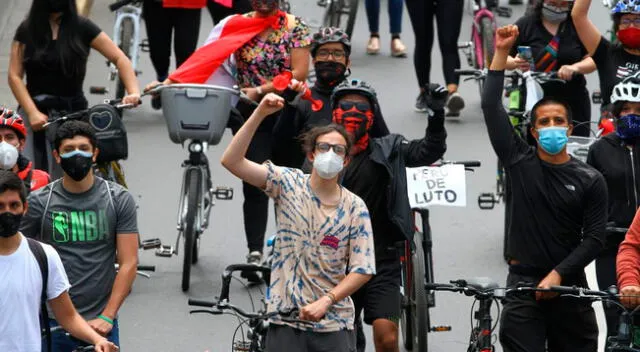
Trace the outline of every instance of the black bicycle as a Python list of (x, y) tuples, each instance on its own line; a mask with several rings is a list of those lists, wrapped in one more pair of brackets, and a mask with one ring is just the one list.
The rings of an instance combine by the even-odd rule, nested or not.
[[(399, 242), (396, 246), (400, 253), (401, 273), (401, 317), (400, 322), (403, 342), (406, 349), (421, 352), (428, 352), (428, 332), (451, 331), (451, 326), (431, 326), (429, 309), (435, 307), (435, 296), (433, 292), (428, 292), (422, 283), (434, 283), (434, 270), (432, 249), (433, 245), (431, 228), (429, 222), (429, 209), (413, 209), (414, 223), (416, 215), (420, 215), (420, 225), (415, 224), (415, 230), (413, 242), (405, 241)], [(454, 165), (463, 165), (467, 171), (471, 171), (475, 168), (481, 166), (481, 161), (443, 161), (433, 166)]]
[(565, 286), (552, 286), (549, 290), (526, 285), (507, 288), (502, 288), (495, 282), (488, 278), (481, 277), (468, 280), (458, 280), (450, 281), (450, 284), (433, 283), (424, 285), (427, 290), (438, 291), (445, 291), (462, 293), (468, 296), (473, 296), (478, 303), (478, 309), (471, 315), (476, 322), (472, 327), (467, 352), (491, 352), (496, 349), (492, 342), (496, 325), (492, 322), (491, 307), (495, 301), (499, 313), (499, 300), (513, 294), (529, 294), (537, 292), (553, 292), (565, 297), (571, 297), (593, 301), (601, 301), (606, 304), (616, 305), (622, 312), (620, 316), (618, 334), (609, 338), (610, 345), (606, 352), (640, 352), (640, 346), (634, 344), (634, 333), (640, 330), (633, 325), (633, 317), (640, 310), (640, 306), (633, 309), (629, 309), (620, 304), (618, 292), (614, 285), (607, 291), (592, 290), (575, 286), (571, 287)]
[[(216, 301), (208, 301), (196, 299), (189, 299), (187, 303), (191, 306), (203, 307), (208, 309), (191, 310), (190, 313), (205, 313), (215, 315), (231, 314), (236, 316), (239, 320), (238, 326), (234, 332), (232, 339), (232, 352), (264, 352), (266, 345), (266, 336), (270, 319), (277, 317), (280, 321), (305, 325), (314, 325), (311, 322), (299, 320), (298, 317), (299, 310), (295, 307), (277, 312), (266, 312), (266, 305), (263, 299), (263, 306), (256, 312), (248, 312), (234, 305), (229, 302), (229, 290), (233, 272), (252, 272), (260, 273), (265, 277), (269, 277), (271, 269), (265, 266), (259, 266), (252, 264), (233, 264), (224, 269), (222, 276), (222, 286), (220, 295)], [(241, 332), (241, 338), (237, 340), (236, 338), (239, 331)], [(248, 327), (245, 332), (243, 328), (244, 326)]]

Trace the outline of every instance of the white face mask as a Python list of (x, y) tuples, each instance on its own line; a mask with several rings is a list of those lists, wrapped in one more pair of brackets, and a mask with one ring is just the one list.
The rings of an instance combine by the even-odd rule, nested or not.
[(332, 179), (338, 175), (342, 171), (344, 162), (344, 158), (333, 151), (331, 148), (328, 152), (322, 153), (316, 155), (313, 162), (313, 166), (316, 171), (321, 178), (326, 179)]
[(4, 142), (0, 142), (0, 169), (6, 170), (10, 170), (16, 165), (18, 158), (19, 153), (16, 147), (8, 143), (3, 141)]

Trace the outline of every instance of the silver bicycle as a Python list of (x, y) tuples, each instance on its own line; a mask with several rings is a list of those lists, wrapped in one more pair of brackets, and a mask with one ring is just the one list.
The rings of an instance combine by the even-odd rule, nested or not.
[(210, 224), (210, 212), (215, 200), (229, 200), (233, 198), (233, 188), (220, 186), (213, 188), (209, 163), (205, 153), (209, 146), (218, 144), (223, 136), (231, 113), (238, 114), (231, 102), (237, 97), (249, 99), (236, 89), (212, 85), (189, 84), (160, 85), (153, 90), (161, 95), (163, 112), (171, 141), (182, 146), (187, 142), (189, 156), (182, 164), (183, 176), (178, 209), (177, 224), (178, 235), (175, 246), (162, 246), (156, 251), (157, 255), (167, 257), (177, 255), (181, 237), (184, 237), (184, 245), (182, 291), (188, 291), (190, 284), (191, 266), (198, 261), (200, 237)]
[[(138, 69), (138, 62), (141, 51), (149, 52), (148, 40), (141, 40), (140, 34), (141, 30), (142, 6), (142, 0), (121, 0), (109, 5), (109, 9), (115, 13), (115, 20), (112, 37), (115, 43), (125, 54), (130, 59), (134, 71), (137, 75), (141, 73)], [(109, 79), (116, 82), (116, 100), (125, 96), (125, 88), (123, 83), (119, 76), (117, 68), (115, 64), (108, 62), (109, 70)]]

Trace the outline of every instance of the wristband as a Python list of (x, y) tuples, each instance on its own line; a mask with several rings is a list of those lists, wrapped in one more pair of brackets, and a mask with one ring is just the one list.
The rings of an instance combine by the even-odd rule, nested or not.
[(104, 321), (110, 323), (108, 324), (114, 325), (114, 321), (111, 319), (101, 314), (97, 316), (99, 317), (98, 318)]
[(256, 92), (259, 93), (257, 94), (261, 96), (263, 95), (263, 91), (261, 86), (257, 86), (259, 87), (256, 87)]
[(332, 302), (332, 305), (337, 303), (337, 301), (336, 297), (334, 293), (330, 291), (331, 292), (326, 293), (326, 296), (330, 298)]

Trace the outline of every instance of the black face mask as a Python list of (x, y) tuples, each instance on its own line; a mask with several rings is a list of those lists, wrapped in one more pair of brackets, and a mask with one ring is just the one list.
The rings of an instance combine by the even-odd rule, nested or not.
[(323, 86), (334, 87), (345, 79), (346, 76), (347, 66), (339, 62), (331, 61), (317, 61), (314, 66), (317, 81)]
[(4, 238), (8, 238), (13, 236), (17, 234), (19, 229), (20, 224), (23, 214), (14, 214), (9, 212), (5, 212), (0, 214), (0, 237)]
[(68, 6), (68, 0), (49, 0), (49, 12), (52, 13), (63, 12)]
[(94, 155), (88, 152), (80, 151), (77, 150), (72, 152), (68, 153), (61, 157), (61, 167), (67, 175), (76, 181), (80, 181), (85, 178), (91, 169), (93, 164), (92, 156)]

